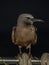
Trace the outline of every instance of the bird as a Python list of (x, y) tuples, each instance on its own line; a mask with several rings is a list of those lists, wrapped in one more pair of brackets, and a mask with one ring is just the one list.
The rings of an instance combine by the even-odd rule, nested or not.
[(35, 45), (37, 41), (37, 32), (36, 34), (37, 28), (32, 24), (35, 22), (43, 22), (43, 20), (35, 18), (34, 19), (34, 15), (33, 17), (32, 14), (27, 13), (24, 13), (20, 14), (17, 20), (17, 24), (12, 28), (12, 41), (16, 46), (17, 44), (20, 50), (20, 54), (21, 52), (21, 48), (25, 46), (27, 48), (29, 48), (29, 53), (30, 55), (31, 44)]

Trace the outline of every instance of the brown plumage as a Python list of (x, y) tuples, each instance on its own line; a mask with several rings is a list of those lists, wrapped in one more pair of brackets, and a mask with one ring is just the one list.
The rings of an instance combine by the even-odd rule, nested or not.
[(20, 27), (18, 27), (16, 30), (15, 37), (15, 41), (16, 43), (15, 44), (22, 46), (26, 46), (26, 48), (29, 44), (33, 43), (34, 45), (36, 38), (36, 34), (34, 26), (33, 28), (31, 27), (25, 27), (27, 28), (23, 27), (18, 28)]

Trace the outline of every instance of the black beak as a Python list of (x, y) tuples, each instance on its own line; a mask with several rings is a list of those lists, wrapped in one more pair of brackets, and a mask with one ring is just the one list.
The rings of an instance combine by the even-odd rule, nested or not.
[(32, 23), (37, 22), (44, 22), (44, 20), (40, 19), (38, 19), (34, 18), (33, 20), (32, 18)]

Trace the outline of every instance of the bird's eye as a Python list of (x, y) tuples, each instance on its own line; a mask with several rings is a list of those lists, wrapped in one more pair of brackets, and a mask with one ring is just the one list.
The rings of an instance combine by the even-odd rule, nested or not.
[(27, 19), (30, 19), (28, 16)]

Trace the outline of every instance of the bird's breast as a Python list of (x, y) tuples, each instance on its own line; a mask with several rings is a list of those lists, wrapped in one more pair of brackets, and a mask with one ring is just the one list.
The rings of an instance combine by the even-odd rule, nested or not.
[(35, 37), (35, 33), (36, 35), (35, 30), (34, 30), (27, 28), (18, 28), (20, 29), (16, 29), (16, 31), (15, 35), (16, 41), (18, 45), (26, 46), (34, 41)]

